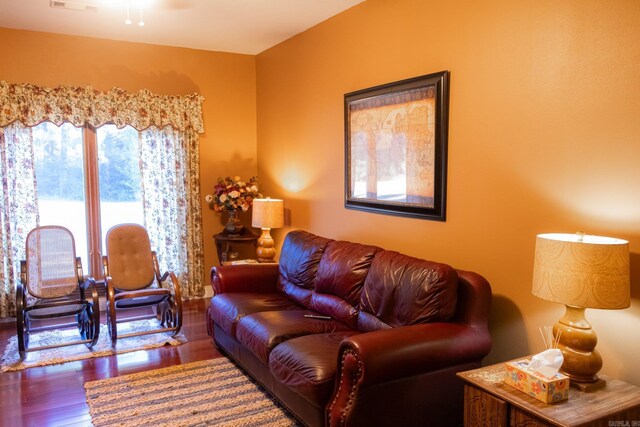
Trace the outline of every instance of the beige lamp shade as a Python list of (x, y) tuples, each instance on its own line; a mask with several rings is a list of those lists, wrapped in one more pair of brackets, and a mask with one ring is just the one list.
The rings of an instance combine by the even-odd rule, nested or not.
[(537, 236), (536, 241), (532, 293), (539, 298), (575, 307), (605, 309), (622, 309), (630, 306), (630, 274), (628, 241), (606, 237), (578, 234), (542, 234)]
[(278, 199), (264, 198), (266, 199), (253, 199), (252, 226), (258, 228), (280, 228), (284, 226), (283, 201), (284, 200)]

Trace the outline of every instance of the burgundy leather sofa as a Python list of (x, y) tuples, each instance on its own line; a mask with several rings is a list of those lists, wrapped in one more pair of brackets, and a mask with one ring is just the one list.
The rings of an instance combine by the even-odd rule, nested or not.
[(261, 384), (304, 424), (311, 426), (406, 426), (461, 425), (463, 410), (463, 386), (455, 372), (478, 368), (492, 346), (487, 324), (491, 298), (490, 284), (480, 275), (368, 245), (327, 239), (304, 231), (292, 231), (283, 242), (279, 264), (241, 265), (214, 267), (210, 273), (215, 294), (207, 311), (208, 329), (218, 347)]

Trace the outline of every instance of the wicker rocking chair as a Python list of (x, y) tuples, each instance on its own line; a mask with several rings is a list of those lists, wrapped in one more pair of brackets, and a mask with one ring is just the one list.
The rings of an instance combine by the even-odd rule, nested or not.
[[(16, 289), (16, 317), (18, 348), (21, 358), (25, 357), (26, 352), (71, 345), (84, 344), (90, 348), (97, 342), (100, 330), (100, 319), (98, 293), (93, 278), (84, 279), (82, 271), (81, 259), (76, 257), (74, 237), (69, 230), (60, 226), (41, 226), (30, 231), (26, 240), (26, 260), (21, 261), (21, 272), (20, 281)], [(72, 327), (77, 326), (81, 339), (57, 344), (29, 348), (29, 334), (38, 331)], [(51, 319), (75, 318), (73, 322), (60, 323)], [(33, 325), (34, 321), (38, 323), (37, 327)]]
[[(173, 337), (179, 333), (182, 323), (182, 303), (179, 282), (173, 272), (165, 272), (161, 277), (155, 251), (151, 250), (149, 238), (145, 228), (137, 224), (122, 224), (112, 227), (106, 234), (106, 249), (107, 255), (103, 257), (104, 274), (107, 287), (107, 323), (112, 343), (115, 347), (118, 338), (163, 332), (171, 332)], [(149, 330), (124, 334), (118, 334), (118, 323), (150, 318), (158, 318), (159, 327)], [(142, 307), (151, 307), (153, 311), (150, 315), (129, 316), (125, 318), (118, 318), (118, 313), (125, 310), (141, 308)]]

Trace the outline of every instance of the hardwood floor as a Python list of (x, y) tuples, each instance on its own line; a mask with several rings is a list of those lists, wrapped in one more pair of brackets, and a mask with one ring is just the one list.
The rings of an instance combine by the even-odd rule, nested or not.
[[(219, 357), (220, 353), (216, 349), (212, 339), (206, 332), (205, 314), (210, 299), (184, 301), (183, 311), (184, 319), (182, 330), (189, 342), (178, 346), (166, 346), (156, 349), (96, 358), (50, 366), (30, 368), (15, 372), (0, 373), (0, 426), (90, 426), (91, 424), (83, 386), (84, 382), (113, 377), (121, 375)], [(0, 327), (0, 354), (4, 354), (6, 343), (9, 337), (15, 334), (15, 324), (6, 324)]]

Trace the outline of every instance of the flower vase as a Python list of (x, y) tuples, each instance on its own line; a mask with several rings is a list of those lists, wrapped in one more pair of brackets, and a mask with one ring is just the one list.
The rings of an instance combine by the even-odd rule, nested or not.
[(227, 222), (226, 222), (224, 230), (224, 234), (234, 236), (240, 235), (244, 227), (241, 222), (239, 216), (239, 210), (227, 210), (228, 216)]

